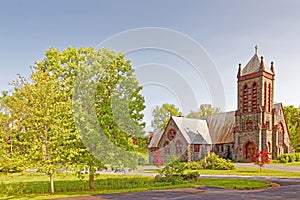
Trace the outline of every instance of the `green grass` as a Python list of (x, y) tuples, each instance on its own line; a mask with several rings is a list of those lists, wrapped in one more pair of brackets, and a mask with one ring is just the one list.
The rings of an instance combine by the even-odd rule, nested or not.
[(160, 189), (158, 190), (166, 189), (185, 188), (192, 187), (201, 185), (202, 186), (210, 186), (222, 188), (239, 189), (254, 189), (270, 187), (272, 185), (267, 182), (256, 180), (234, 179), (210, 178), (201, 178), (199, 182), (190, 182), (172, 185), (173, 184), (162, 186), (164, 185), (153, 187), (149, 187), (133, 188), (113, 190), (105, 189), (90, 190), (86, 191), (73, 192), (69, 192), (59, 193), (54, 195), (44, 194), (27, 194), (19, 196), (9, 196), (0, 198), (2, 200), (9, 200), (14, 199), (27, 200), (31, 199), (35, 200), (60, 198), (80, 196), (88, 195), (101, 194), (109, 194), (129, 192), (133, 192), (146, 191), (155, 190)]
[(242, 167), (234, 170), (201, 170), (200, 174), (201, 173), (203, 175), (228, 175), (247, 176), (268, 176), (277, 177), (296, 178), (300, 178), (300, 172), (292, 172), (286, 171), (274, 170), (262, 168), (262, 170), (260, 173), (259, 167), (255, 168), (246, 168)]
[(23, 200), (28, 199), (35, 199), (35, 200), (51, 198), (59, 198), (77, 196), (97, 194), (106, 194), (128, 192), (132, 192), (152, 190), (163, 189), (183, 188), (196, 186), (199, 185), (205, 185), (226, 188), (247, 189), (267, 187), (270, 184), (262, 181), (257, 181), (237, 179), (210, 179), (201, 178), (200, 182), (188, 181), (182, 181), (174, 183), (170, 182), (155, 182), (152, 177), (148, 177), (128, 175), (98, 175), (96, 178), (96, 189), (91, 191), (88, 187), (88, 183), (87, 178), (83, 180), (78, 180), (74, 175), (56, 176), (55, 179), (55, 183), (56, 195), (49, 195), (49, 184), (48, 177), (39, 173), (14, 173), (7, 176), (4, 175), (0, 176), (0, 196), (7, 196), (5, 197), (0, 197), (0, 200), (19, 199)]
[(160, 169), (144, 169), (142, 170), (137, 170), (134, 172), (145, 173), (151, 173), (149, 174), (154, 173), (159, 173)]
[[(257, 168), (250, 168), (240, 167), (234, 170), (213, 170), (209, 169), (205, 170), (200, 170), (200, 174), (205, 175), (228, 175), (247, 176), (271, 176), (291, 178), (300, 178), (300, 172), (292, 172), (286, 171), (274, 170), (262, 168), (262, 171), (260, 172), (258, 165)], [(147, 169), (143, 170), (138, 170), (135, 172), (148, 173), (159, 173), (159, 169)], [(278, 165), (287, 166), (296, 166), (294, 165), (289, 165), (287, 164), (292, 164), (294, 163), (290, 163), (286, 164), (280, 164)]]
[[(263, 181), (245, 179), (211, 178), (200, 178), (200, 182), (179, 182), (175, 184), (163, 182), (155, 182), (152, 177), (146, 177), (130, 175), (103, 175), (105, 174), (96, 175), (96, 190), (89, 190), (88, 185), (88, 176), (84, 175), (84, 180), (79, 180), (75, 175), (68, 173), (58, 175), (54, 177), (55, 183), (56, 195), (49, 195), (49, 177), (41, 173), (31, 172), (24, 172), (22, 173), (14, 173), (7, 175), (0, 173), (0, 196), (0, 200), (19, 199), (23, 200), (28, 199), (41, 200), (39, 199), (60, 198), (85, 195), (102, 194), (106, 194), (128, 192), (134, 192), (152, 190), (192, 187), (197, 185), (236, 189), (249, 189), (269, 187), (271, 184)], [(260, 173), (259, 167), (255, 168), (249, 168), (241, 167), (234, 170), (201, 170), (200, 175), (222, 175), (245, 176), (270, 176), (294, 178), (300, 178), (300, 172), (293, 172), (265, 169), (264, 167)], [(158, 173), (159, 169), (148, 168), (150, 169), (138, 170), (135, 172), (150, 173)], [(300, 162), (283, 164), (279, 163), (272, 163), (272, 164), (283, 166), (300, 166)], [(2, 197), (5, 194), (10, 196)]]
[(300, 167), (300, 162), (285, 163), (282, 163), (272, 162), (271, 165), (284, 166), (289, 166)]

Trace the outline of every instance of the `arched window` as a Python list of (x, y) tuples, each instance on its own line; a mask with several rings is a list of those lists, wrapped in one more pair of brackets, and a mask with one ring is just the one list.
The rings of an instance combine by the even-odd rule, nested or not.
[(265, 81), (264, 86), (264, 105), (267, 110), (267, 84)]
[(265, 126), (267, 130), (271, 130), (270, 122), (268, 121), (267, 120)]
[(284, 129), (282, 124), (281, 122), (278, 126), (278, 144), (279, 146), (283, 146), (284, 142)]
[(251, 121), (247, 121), (245, 124), (245, 130), (252, 131), (253, 131), (253, 122)]
[(177, 140), (175, 144), (176, 150), (176, 154), (177, 156), (181, 156), (182, 154), (182, 146), (183, 146), (181, 141), (179, 140)]
[(271, 85), (269, 82), (268, 89), (268, 112), (271, 112)]
[(257, 110), (257, 84), (255, 81), (252, 86), (252, 105), (251, 103), (252, 107), (252, 112), (256, 112)]
[(248, 112), (248, 86), (246, 85), (244, 85), (243, 90), (243, 111), (244, 113)]
[(170, 153), (170, 149), (168, 140), (167, 142), (166, 140), (163, 146), (164, 146), (164, 151), (165, 155), (169, 155)]

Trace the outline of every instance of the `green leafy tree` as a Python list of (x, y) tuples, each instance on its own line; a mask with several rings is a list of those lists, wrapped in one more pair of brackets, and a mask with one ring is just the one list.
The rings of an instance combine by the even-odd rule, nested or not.
[(299, 143), (300, 145), (300, 108), (297, 108), (293, 106), (285, 106), (284, 108), (284, 112), (286, 119), (290, 135), (291, 144), (298, 153), (300, 150)]
[[(4, 113), (0, 113), (0, 170), (6, 172), (7, 174), (10, 170), (14, 170), (17, 168), (18, 164), (16, 163), (18, 159), (17, 160), (17, 155), (18, 154), (14, 155), (14, 136), (11, 129), (11, 125), (12, 125), (9, 119), (9, 115), (8, 115)], [(3, 112), (4, 108), (1, 108), (2, 112)], [(0, 104), (1, 107), (3, 105), (1, 104)]]
[(73, 142), (72, 161), (70, 167), (74, 170), (80, 171), (84, 168), (89, 168), (89, 184), (91, 189), (95, 188), (94, 187), (94, 174), (97, 168), (104, 168), (104, 164), (93, 156), (88, 149), (83, 143), (81, 135), (79, 135), (77, 128), (75, 124), (73, 109), (73, 104), (72, 99), (74, 82), (79, 69), (80, 63), (85, 61), (89, 55), (91, 55), (95, 52), (93, 48), (80, 48), (78, 49), (69, 47), (62, 51), (52, 48), (46, 51), (45, 58), (41, 61), (36, 63), (35, 67), (37, 71), (41, 72), (47, 72), (47, 76), (53, 76), (54, 82), (59, 85), (61, 91), (57, 91), (59, 94), (65, 96), (65, 108), (67, 108), (65, 123), (65, 125), (68, 121), (69, 127), (69, 131), (74, 134), (76, 141)]
[(141, 88), (138, 83), (133, 73), (133, 70), (129, 61), (125, 60), (123, 54), (116, 54), (115, 52), (105, 49), (100, 49), (89, 55), (85, 61), (80, 64), (80, 69), (75, 82), (73, 104), (74, 111), (77, 127), (78, 127), (84, 143), (93, 153), (96, 158), (104, 163), (110, 163), (116, 170), (121, 170), (126, 167), (133, 168), (136, 166), (138, 158), (135, 154), (128, 152), (133, 150), (134, 145), (132, 141), (132, 137), (139, 137), (143, 135), (142, 130), (145, 124), (142, 122), (143, 114), (140, 112), (145, 108), (144, 103), (144, 99), (140, 93)]
[(156, 130), (163, 130), (167, 124), (168, 121), (171, 116), (182, 116), (182, 112), (173, 104), (167, 104), (167, 103), (160, 106), (156, 106), (153, 110), (152, 112), (153, 120), (151, 123), (151, 124), (155, 131)]
[[(12, 133), (11, 140), (16, 140), (11, 143), (4, 142), (4, 134), (1, 134), (1, 145), (13, 144), (13, 155), (14, 161), (18, 154), (23, 161), (18, 163), (21, 166), (37, 168), (50, 176), (51, 193), (54, 193), (54, 185), (53, 176), (58, 169), (70, 168), (74, 170), (78, 170), (83, 167), (88, 167), (90, 174), (90, 188), (94, 188), (94, 175), (97, 168), (103, 168), (105, 163), (112, 164), (117, 170), (126, 167), (134, 168), (137, 163), (138, 157), (125, 151), (132, 149), (132, 145), (129, 141), (131, 136), (137, 137), (141, 135), (143, 126), (141, 112), (144, 108), (144, 99), (139, 93), (141, 89), (136, 80), (129, 61), (125, 60), (123, 54), (117, 54), (106, 49), (95, 50), (91, 48), (68, 48), (62, 51), (52, 48), (45, 52), (45, 58), (32, 67), (32, 72), (29, 81), (20, 76), (13, 84), (15, 90), (11, 95), (7, 95), (1, 99), (9, 117), (9, 121), (13, 123), (8, 133)], [(78, 78), (78, 73), (84, 71), (88, 78), (76, 85), (80, 88), (74, 88), (74, 84)], [(72, 96), (84, 97), (87, 93), (94, 101), (73, 101)], [(74, 108), (89, 110), (83, 116), (80, 110)], [(88, 86), (95, 86), (95, 93), (89, 93), (93, 89)], [(95, 85), (90, 85), (86, 80), (93, 81)], [(101, 131), (105, 137), (97, 137)], [(88, 126), (97, 124), (101, 127)], [(74, 89), (80, 93), (73, 94)], [(92, 70), (85, 68), (92, 66)], [(84, 134), (79, 134), (83, 130)]]
[(11, 96), (7, 98), (6, 105), (12, 121), (14, 122), (13, 129), (15, 131), (16, 147), (15, 151), (22, 155), (24, 160), (23, 164), (27, 167), (35, 168), (49, 175), (52, 195), (54, 192), (54, 182), (53, 177), (56, 170), (68, 168), (71, 164), (76, 155), (76, 150), (78, 139), (78, 135), (75, 130), (72, 120), (72, 115), (71, 100), (66, 89), (65, 91), (54, 73), (50, 73), (49, 68), (41, 70), (34, 66), (29, 81), (21, 77), (14, 82), (15, 90)]
[[(75, 168), (79, 169), (84, 167), (89, 169), (90, 188), (94, 189), (94, 176), (96, 169), (103, 168), (105, 163), (112, 165), (116, 168), (120, 168), (129, 167), (134, 168), (136, 165), (137, 156), (133, 155), (127, 156), (123, 149), (131, 150), (133, 145), (129, 142), (129, 138), (133, 136), (138, 137), (142, 135), (143, 124), (141, 111), (145, 108), (144, 103), (144, 99), (140, 94), (141, 87), (138, 84), (129, 61), (124, 59), (124, 54), (118, 54), (107, 49), (94, 50), (93, 48), (81, 48), (77, 49), (73, 48), (68, 48), (62, 51), (51, 48), (46, 53), (46, 57), (36, 65), (39, 70), (48, 70), (50, 74), (55, 75), (57, 82), (62, 86), (61, 90), (65, 92), (70, 101), (67, 106), (72, 106), (74, 115), (77, 122), (71, 116), (70, 121), (76, 133), (78, 130), (80, 142), (77, 144), (75, 164)], [(98, 137), (100, 132), (104, 134), (103, 137)], [(86, 99), (85, 96), (92, 97)]]
[(192, 111), (186, 116), (189, 118), (198, 118), (203, 116), (216, 114), (220, 113), (220, 108), (214, 107), (210, 104), (202, 104), (197, 111)]

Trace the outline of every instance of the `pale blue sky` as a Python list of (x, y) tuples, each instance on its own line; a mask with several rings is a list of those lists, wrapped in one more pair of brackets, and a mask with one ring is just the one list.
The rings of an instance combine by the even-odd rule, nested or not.
[[(265, 62), (268, 66), (271, 61), (275, 61), (276, 79), (275, 100), (284, 104), (298, 106), (300, 102), (300, 93), (298, 87), (300, 83), (300, 38), (300, 1), (294, 0), (278, 1), (280, 0), (250, 1), (230, 0), (226, 1), (218, 0), (207, 1), (195, 0), (180, 1), (172, 0), (165, 1), (159, 0), (144, 1), (138, 0), (101, 0), (63, 0), (26, 0), (11, 0), (7, 1), (1, 0), (0, 5), (0, 64), (1, 68), (0, 83), (0, 91), (9, 89), (8, 82), (15, 79), (18, 72), (24, 75), (29, 75), (29, 66), (42, 59), (44, 52), (50, 47), (63, 49), (69, 46), (80, 47), (95, 46), (111, 36), (130, 29), (146, 27), (158, 27), (172, 29), (183, 33), (192, 38), (200, 44), (208, 54), (216, 66), (222, 79), (226, 96), (226, 110), (236, 110), (236, 75), (238, 63), (245, 65), (254, 53), (254, 46), (259, 45), (259, 54), (264, 56)], [(171, 65), (181, 63), (177, 58), (155, 52), (148, 51), (143, 53), (139, 52), (134, 55), (128, 55), (134, 65), (140, 65), (153, 62)], [(179, 101), (167, 89), (155, 85), (145, 88), (144, 93), (150, 109), (156, 103), (169, 101), (175, 103)], [(198, 103), (210, 103), (209, 91), (197, 98)], [(161, 95), (154, 95), (153, 91), (165, 92)]]

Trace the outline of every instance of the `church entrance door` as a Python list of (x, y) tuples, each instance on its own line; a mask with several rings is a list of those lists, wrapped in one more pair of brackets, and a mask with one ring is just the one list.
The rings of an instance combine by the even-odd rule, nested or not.
[(246, 149), (245, 156), (246, 154), (245, 158), (247, 159), (251, 159), (255, 153), (256, 146), (255, 145), (253, 142), (248, 142), (246, 145)]

